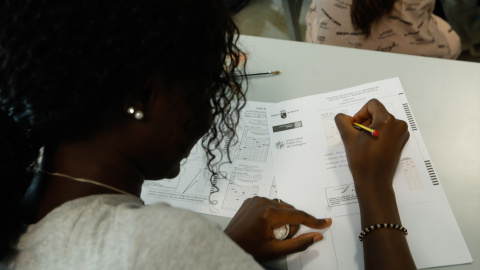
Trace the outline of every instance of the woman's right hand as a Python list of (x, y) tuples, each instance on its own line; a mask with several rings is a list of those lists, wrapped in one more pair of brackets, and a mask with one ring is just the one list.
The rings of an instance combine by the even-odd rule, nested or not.
[[(395, 119), (378, 100), (373, 99), (367, 102), (365, 106), (356, 114), (352, 117), (341, 114), (336, 116), (335, 120), (345, 146), (348, 162), (354, 181), (360, 209), (362, 229), (371, 225), (387, 223), (402, 224), (399, 213), (392, 184), (394, 175), (403, 149), (409, 137), (408, 126), (404, 121)], [(416, 269), (415, 264), (411, 255), (405, 236), (397, 230), (383, 229), (367, 235), (363, 242), (365, 269)], [(378, 137), (373, 137), (365, 132), (353, 128), (354, 121), (379, 132)]]
[[(352, 117), (342, 114), (338, 114), (335, 119), (338, 128), (345, 147), (349, 166), (353, 176), (357, 189), (369, 186), (372, 184), (378, 187), (387, 185), (391, 188), (393, 177), (397, 167), (402, 150), (409, 138), (408, 125), (403, 121), (397, 119), (386, 110), (382, 103), (375, 99), (369, 101)], [(378, 137), (373, 137), (367, 133), (353, 127), (354, 121), (378, 131), (379, 133)]]

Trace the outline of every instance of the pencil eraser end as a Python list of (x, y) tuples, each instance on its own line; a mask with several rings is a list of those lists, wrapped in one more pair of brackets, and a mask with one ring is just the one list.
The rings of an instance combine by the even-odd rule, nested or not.
[(374, 137), (378, 137), (378, 133), (379, 135), (378, 131), (374, 130), (372, 133), (373, 138)]

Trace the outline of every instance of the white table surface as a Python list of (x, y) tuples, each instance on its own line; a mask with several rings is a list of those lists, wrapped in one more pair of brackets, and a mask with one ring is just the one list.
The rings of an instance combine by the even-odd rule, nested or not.
[[(251, 73), (273, 70), (282, 70), (279, 76), (252, 78), (249, 84), (248, 100), (275, 102), (342, 89), (375, 81), (399, 76), (439, 178), (474, 261), (473, 264), (452, 266), (439, 268), (445, 270), (455, 270), (480, 269), (480, 64), (467, 62), (362, 50), (246, 36), (240, 38), (240, 47), (248, 53), (247, 71)], [(207, 217), (225, 227), (230, 219), (207, 215)], [(280, 268), (286, 268), (284, 260), (280, 260), (273, 265)]]

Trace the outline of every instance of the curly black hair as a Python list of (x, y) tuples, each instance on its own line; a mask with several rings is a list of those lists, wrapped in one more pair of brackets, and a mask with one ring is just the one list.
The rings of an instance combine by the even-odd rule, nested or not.
[(15, 254), (15, 247), (19, 236), (24, 230), (21, 211), (19, 205), (34, 175), (40, 148), (51, 141), (72, 140), (95, 131), (95, 123), (91, 120), (113, 108), (122, 106), (124, 98), (135, 89), (143, 86), (154, 73), (159, 73), (172, 82), (186, 79), (193, 86), (191, 95), (207, 97), (212, 108), (214, 123), (202, 141), (208, 157), (208, 167), (214, 177), (218, 172), (218, 151), (225, 136), (232, 136), (238, 123), (239, 113), (245, 104), (246, 90), (242, 89), (243, 68), (239, 70), (239, 63), (244, 54), (237, 46), (238, 30), (231, 18), (227, 7), (222, 0), (101, 0), (4, 0), (0, 8), (0, 127), (0, 212), (4, 215), (0, 227), (0, 260), (4, 263)]

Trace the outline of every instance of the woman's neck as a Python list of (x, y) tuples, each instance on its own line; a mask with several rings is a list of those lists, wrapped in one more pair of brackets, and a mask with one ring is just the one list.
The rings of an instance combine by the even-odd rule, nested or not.
[[(37, 217), (37, 222), (55, 208), (68, 201), (87, 196), (99, 194), (122, 194), (122, 192), (116, 191), (110, 188), (96, 184), (96, 182), (133, 195), (139, 197), (144, 178), (140, 168), (120, 149), (121, 143), (107, 138), (103, 139), (100, 135), (98, 138), (86, 141), (77, 142), (61, 143), (57, 147), (45, 148), (44, 157), (42, 164), (42, 170), (49, 173), (43, 173), (40, 177), (40, 181), (44, 182), (45, 189), (43, 198), (41, 201)], [(82, 182), (72, 178), (79, 178), (90, 181)], [(54, 173), (64, 174), (58, 175)]]

